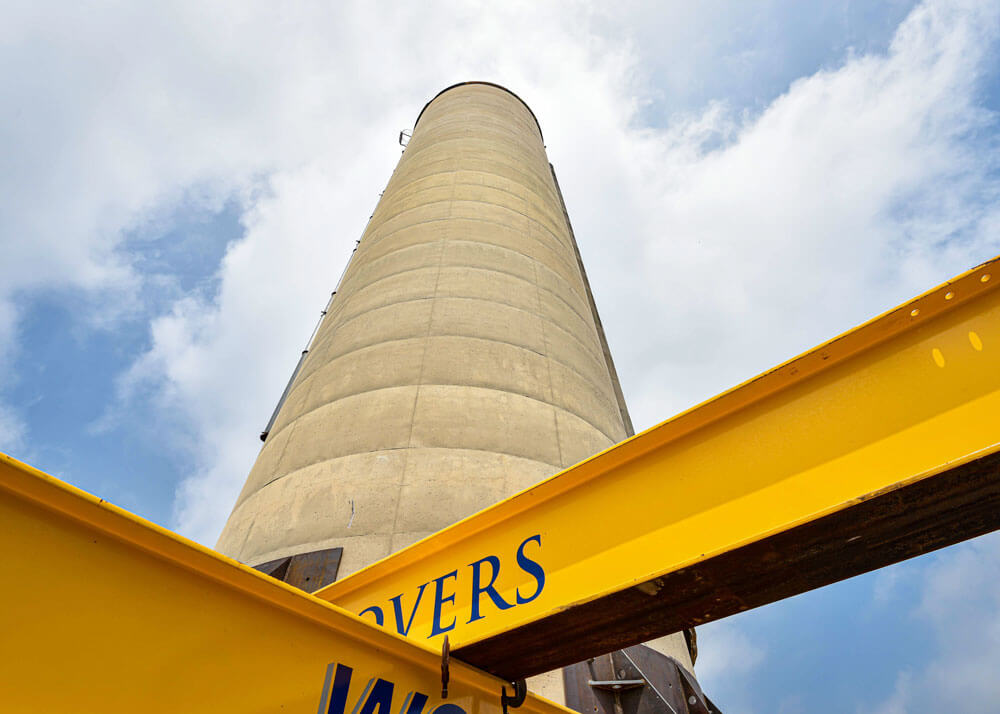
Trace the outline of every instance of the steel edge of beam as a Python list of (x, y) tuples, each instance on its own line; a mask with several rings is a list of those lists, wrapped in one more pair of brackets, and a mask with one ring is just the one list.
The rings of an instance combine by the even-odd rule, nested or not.
[[(183, 568), (310, 620), (323, 627), (337, 630), (360, 643), (379, 649), (428, 671), (428, 679), (433, 682), (440, 678), (441, 653), (430, 647), (369, 623), (353, 613), (275, 579), (43, 472), (0, 451), (0, 492), (5, 491), (44, 510), (53, 512), (150, 554), (177, 567)], [(452, 679), (498, 698), (505, 680), (456, 660), (450, 670)], [(528, 711), (569, 712), (565, 707), (530, 693), (524, 705)]]
[[(495, 504), (317, 591), (315, 596), (332, 602), (373, 582), (390, 577), (395, 570), (443, 551), (450, 545), (469, 537), (545, 501), (557, 498), (615, 467), (638, 458), (649, 452), (761, 400), (819, 374), (839, 363), (903, 333), (920, 327), (932, 319), (955, 309), (1000, 286), (1000, 260), (998, 256), (777, 366), (678, 414)], [(951, 467), (985, 455), (987, 451), (952, 462)], [(910, 483), (938, 473), (938, 469), (906, 480)], [(835, 506), (832, 511), (842, 510), (852, 501)], [(635, 582), (657, 577), (658, 570)]]

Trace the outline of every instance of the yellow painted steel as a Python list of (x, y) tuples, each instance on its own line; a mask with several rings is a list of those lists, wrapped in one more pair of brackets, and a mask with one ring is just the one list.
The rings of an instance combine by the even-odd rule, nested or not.
[(643, 583), (655, 590), (654, 579), (848, 507), (876, 491), (913, 482), (998, 450), (1000, 429), (1000, 259), (995, 259), (837, 338), (318, 592), (319, 596), (422, 641), (436, 642), (446, 632), (456, 649)]
[[(0, 711), (9, 712), (209, 713), (300, 712), (305, 714), (346, 711), (385, 714), (499, 714), (500, 681), (457, 662), (450, 664), (450, 698), (441, 700), (440, 653), (381, 630), (340, 609), (184, 539), (0, 454), (0, 644)], [(530, 695), (524, 707), (535, 714), (565, 714), (569, 710)], [(343, 682), (352, 667), (346, 698), (340, 697), (326, 673), (338, 674)]]

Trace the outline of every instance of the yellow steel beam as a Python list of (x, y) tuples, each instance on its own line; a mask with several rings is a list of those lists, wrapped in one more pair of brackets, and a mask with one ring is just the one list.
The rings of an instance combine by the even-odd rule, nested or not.
[[(5, 712), (212, 713), (281, 712), (315, 714), (500, 714), (501, 681), (458, 662), (451, 662), (449, 697), (441, 700), (441, 653), (368, 624), (351, 614), (151, 524), (0, 454), (0, 641), (3, 655), (0, 667), (0, 709)], [(524, 706), (534, 714), (568, 714), (566, 709), (530, 695)]]
[(764, 604), (910, 557), (1000, 527), (1000, 289), (1000, 257), (782, 365), (324, 589), (316, 594), (419, 641), (434, 643), (449, 633), (455, 656), (507, 678), (529, 675)]

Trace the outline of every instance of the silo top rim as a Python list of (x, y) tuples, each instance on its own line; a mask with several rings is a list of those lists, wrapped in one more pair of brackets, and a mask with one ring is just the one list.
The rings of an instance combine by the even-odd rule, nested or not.
[(426, 104), (418, 115), (414, 127), (419, 123), (421, 117), (431, 103), (447, 92), (458, 87), (473, 85), (482, 85), (494, 87), (508, 93), (520, 102), (528, 110), (535, 122), (544, 144), (544, 139), (541, 128), (536, 116), (526, 102), (515, 93), (507, 88), (495, 83), (484, 81), (468, 81), (454, 84), (443, 89)]

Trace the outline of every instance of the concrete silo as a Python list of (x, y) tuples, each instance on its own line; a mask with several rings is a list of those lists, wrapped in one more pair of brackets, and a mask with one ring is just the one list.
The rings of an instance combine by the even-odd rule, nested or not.
[[(323, 552), (319, 566), (313, 562), (308, 590), (348, 574), (630, 436), (631, 425), (558, 186), (547, 158), (538, 122), (526, 104), (508, 90), (486, 83), (465, 83), (443, 90), (420, 113), (412, 136), (363, 235), (308, 352), (288, 388), (259, 455), (218, 542), (217, 549), (247, 564), (272, 569), (295, 555)], [(654, 646), (691, 668), (684, 636), (659, 639)], [(562, 681), (551, 676), (532, 687), (560, 700)]]

